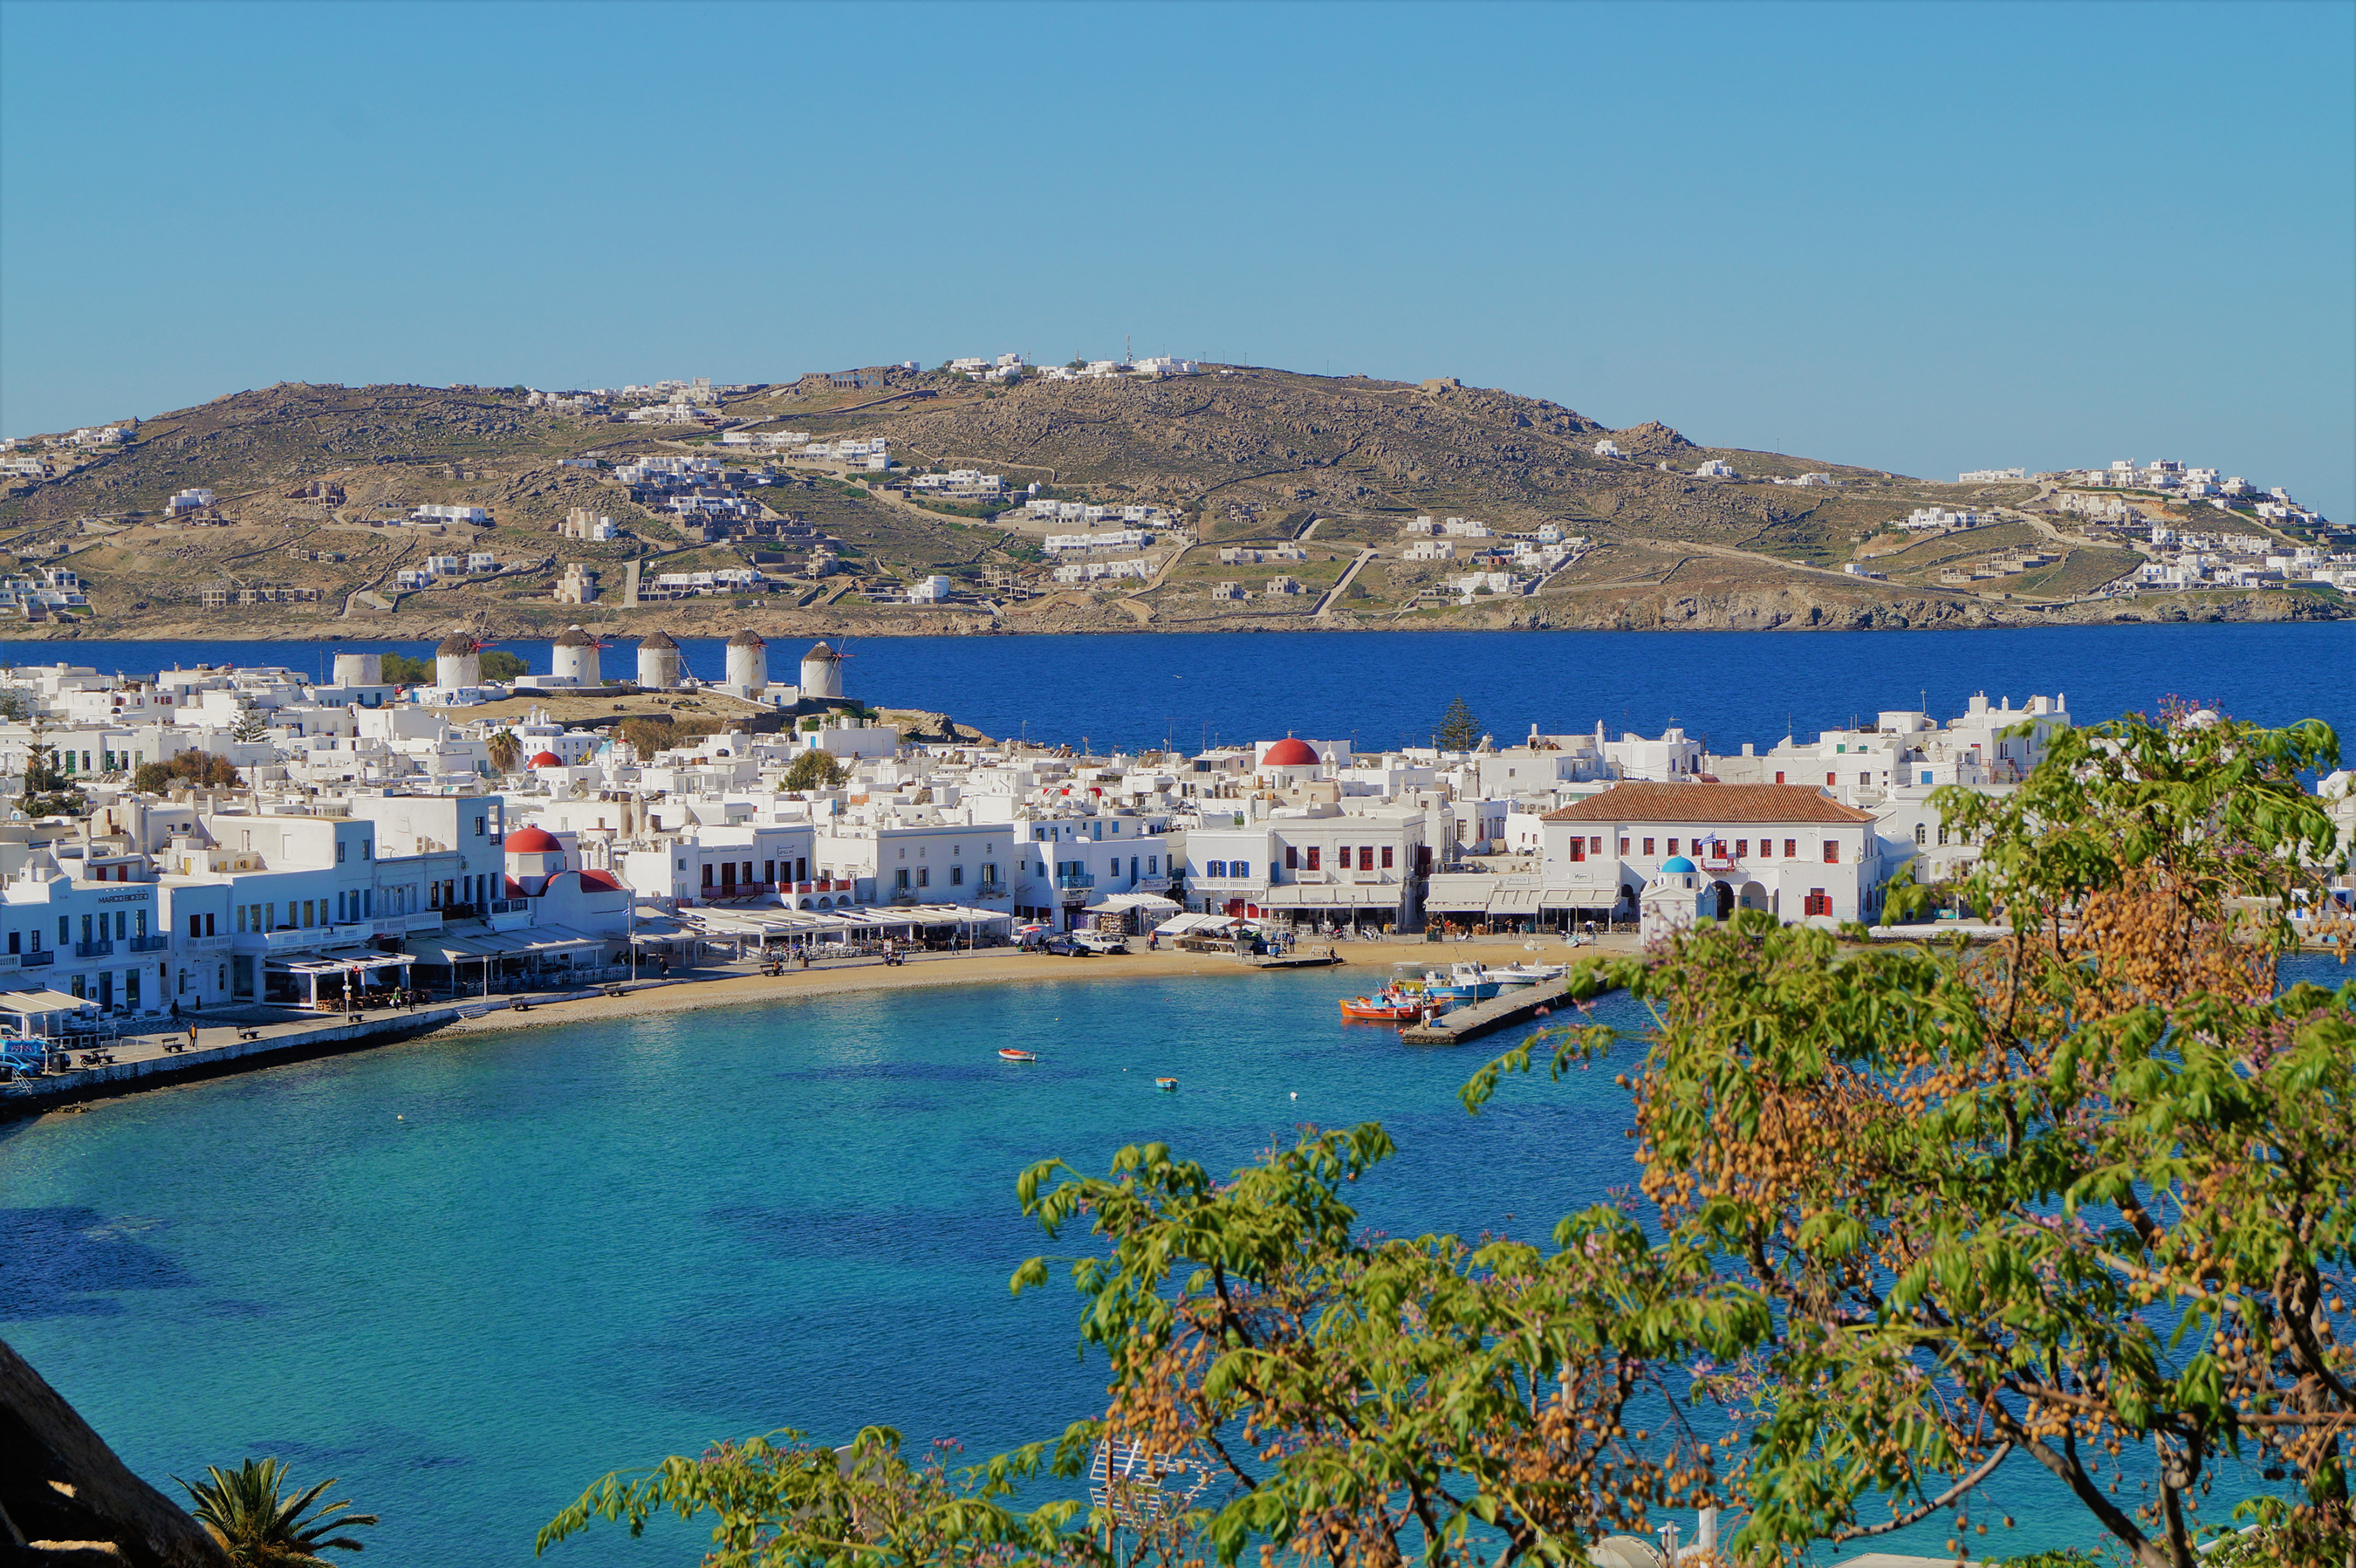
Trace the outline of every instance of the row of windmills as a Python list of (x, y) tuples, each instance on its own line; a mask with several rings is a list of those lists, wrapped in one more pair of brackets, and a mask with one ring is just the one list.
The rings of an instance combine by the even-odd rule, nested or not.
[[(802, 656), (798, 685), (779, 686), (770, 682), (767, 644), (757, 633), (744, 628), (726, 640), (724, 678), (716, 689), (743, 700), (783, 706), (843, 698), (842, 655), (821, 640)], [(549, 690), (605, 687), (601, 642), (575, 624), (552, 639), (548, 674), (519, 676), (509, 686)], [(423, 698), (439, 703), (478, 701), (492, 695), (482, 678), (480, 654), (487, 644), (462, 633), (454, 633), (435, 648), (435, 687)], [(636, 686), (647, 690), (675, 690), (691, 684), (681, 650), (669, 635), (658, 630), (640, 640), (636, 651)]]

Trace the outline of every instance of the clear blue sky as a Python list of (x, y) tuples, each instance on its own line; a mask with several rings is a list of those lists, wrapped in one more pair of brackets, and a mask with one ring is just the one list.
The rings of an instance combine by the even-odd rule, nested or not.
[(1616, 426), (1658, 417), (1696, 438), (1949, 478), (1959, 467), (2179, 457), (2289, 487), (2340, 521), (2356, 512), (2356, 8), (2348, 5), (1287, 6), (50, 5), (10, 0), (0, 9), (0, 423), (10, 435), (166, 409), (281, 379), (611, 384), (682, 374), (764, 381), (857, 362), (1022, 349), (1044, 360), (1136, 349), (1405, 379), (1440, 374), (1552, 398)]

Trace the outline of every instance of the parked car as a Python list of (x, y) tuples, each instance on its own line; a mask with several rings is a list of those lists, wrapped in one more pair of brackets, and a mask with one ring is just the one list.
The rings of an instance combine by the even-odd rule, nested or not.
[(1104, 954), (1128, 953), (1129, 950), (1126, 937), (1119, 931), (1086, 930), (1073, 933), (1071, 940), (1092, 953)]

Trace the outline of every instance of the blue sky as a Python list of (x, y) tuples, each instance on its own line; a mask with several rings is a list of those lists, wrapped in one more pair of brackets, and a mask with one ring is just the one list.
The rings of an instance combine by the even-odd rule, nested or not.
[(1043, 360), (1135, 349), (1406, 379), (1441, 374), (1555, 399), (1613, 425), (1660, 418), (1697, 439), (1950, 478), (1960, 467), (2178, 457), (2287, 486), (2341, 521), (2356, 512), (2356, 6), (1890, 5), (1287, 6), (53, 5), (0, 4), (0, 429), (12, 435), (166, 409), (280, 379), (611, 384), (680, 374), (762, 381), (851, 363), (1022, 349)]

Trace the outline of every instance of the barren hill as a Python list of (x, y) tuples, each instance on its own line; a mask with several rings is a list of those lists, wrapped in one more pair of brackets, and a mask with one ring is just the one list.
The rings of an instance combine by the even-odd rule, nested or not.
[[(652, 425), (531, 407), (521, 389), (279, 384), (145, 420), (121, 447), (59, 452), (49, 476), (15, 481), (0, 505), (0, 544), (20, 571), (71, 569), (91, 600), (42, 623), (0, 621), (0, 635), (432, 637), (455, 627), (524, 637), (578, 620), (611, 635), (707, 634), (746, 625), (778, 634), (1482, 626), (1705, 627), (2003, 625), (2052, 620), (2344, 614), (2337, 595), (2177, 596), (2165, 607), (2091, 596), (2136, 558), (2051, 510), (2044, 486), (1959, 487), (1693, 441), (1658, 422), (1614, 430), (1559, 403), (1437, 380), (1418, 384), (1216, 366), (1164, 380), (1039, 381), (988, 389), (948, 373), (890, 373), (854, 388), (811, 377), (732, 395), (702, 425)], [(951, 507), (848, 465), (755, 458), (715, 444), (723, 428), (890, 439), (895, 472), (974, 467), (1065, 500), (1162, 510), (1147, 579), (1066, 585), (1049, 580), (1037, 528), (997, 505)], [(616, 467), (640, 456), (714, 456), (775, 469), (773, 482), (737, 481), (751, 522), (693, 524), (616, 481)], [(1497, 535), (1580, 540), (1570, 560), (1473, 589), (1462, 564), (1409, 549), (1402, 527), (1417, 517), (1472, 518)], [(1890, 524), (1932, 503), (1997, 510), (2009, 532), (1917, 543)], [(657, 601), (658, 575), (757, 571), (757, 585)], [(429, 502), (486, 508), (489, 524), (435, 532), (402, 525)], [(615, 521), (616, 539), (569, 539), (557, 525), (575, 507)], [(906, 603), (900, 586), (939, 575), (958, 591), (940, 605)], [(594, 604), (559, 602), (568, 571), (599, 574)], [(454, 554), (497, 563), (416, 585), (416, 574)], [(201, 487), (217, 499), (192, 518), (166, 516), (169, 497)], [(1281, 546), (1276, 560), (1237, 564), (1233, 546)], [(812, 564), (813, 538), (837, 559)]]

